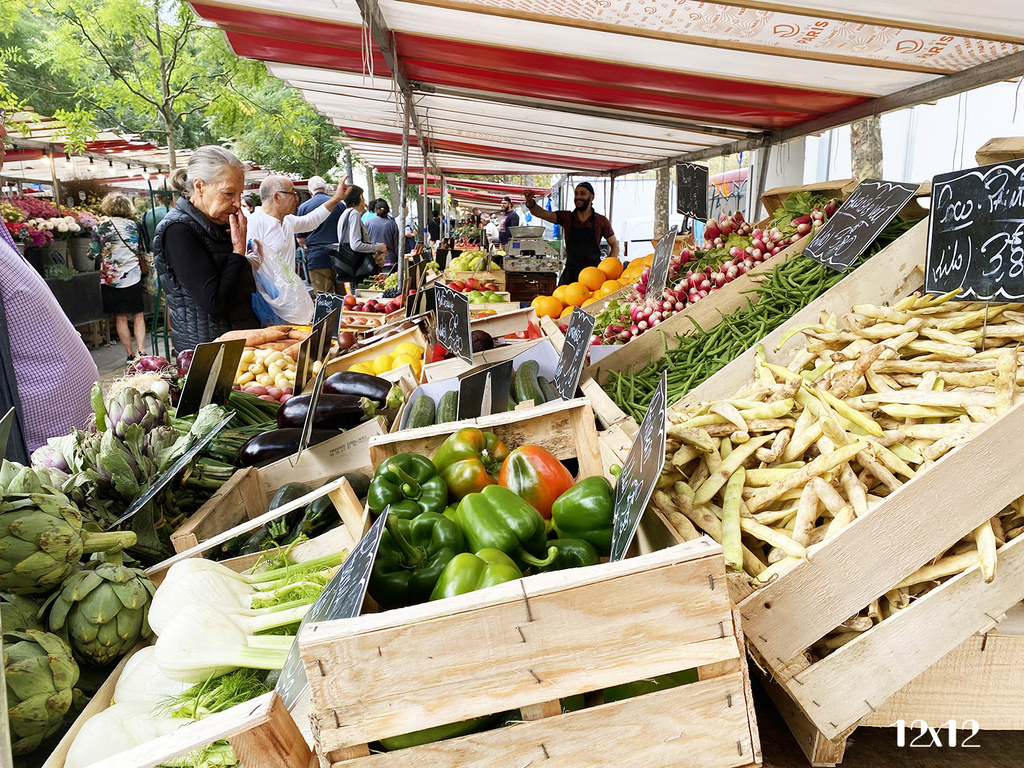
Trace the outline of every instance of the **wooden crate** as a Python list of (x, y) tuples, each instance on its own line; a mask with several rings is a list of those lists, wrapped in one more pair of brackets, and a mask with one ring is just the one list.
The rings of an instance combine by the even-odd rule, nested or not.
[(473, 364), (468, 363), (460, 358), (445, 359), (423, 365), (423, 377), (426, 382), (440, 381), (458, 376), (472, 368), (505, 361), (511, 359), (536, 344), (543, 343), (542, 339), (513, 342), (497, 346), (493, 349), (473, 354)]
[[(627, 767), (690, 766), (754, 766), (762, 761), (738, 625), (727, 595), (720, 547), (703, 539), (645, 555), (586, 568), (538, 575), (449, 599), (345, 620), (308, 625), (300, 635), (300, 651), (312, 684), (310, 713), (322, 766), (362, 768), (416, 765), (443, 768), (467, 765), (519, 767), (544, 763), (570, 768), (599, 764)], [(519, 709), (521, 723), (395, 752), (369, 755), (369, 742), (459, 720)], [(692, 668), (697, 668), (700, 681), (610, 704), (594, 704), (605, 687)], [(592, 694), (591, 706), (563, 715), (560, 699), (582, 693)]]
[(379, 356), (383, 354), (392, 352), (400, 343), (411, 342), (416, 344), (425, 350), (426, 356), (431, 351), (426, 336), (418, 326), (414, 326), (372, 341), (366, 346), (339, 356), (328, 362), (327, 367), (328, 375), (348, 370), (352, 365), (363, 362), (370, 362)]
[[(868, 515), (855, 521), (823, 546), (811, 559), (739, 602), (750, 651), (824, 740), (841, 739), (893, 694), (974, 634), (992, 627), (1000, 615), (1024, 597), (1024, 547), (1019, 539), (1001, 548), (996, 580), (986, 586), (975, 568), (955, 578), (824, 659), (811, 663), (804, 650), (922, 565), (936, 557), (1015, 498), (1024, 495), (1024, 458), (1012, 447), (1024, 424), (1024, 408), (1019, 406), (984, 427), (976, 435), (896, 491)], [(796, 337), (778, 351), (774, 350), (780, 337), (797, 324), (816, 322), (822, 310), (844, 313), (857, 303), (886, 303), (920, 287), (927, 228), (925, 220), (762, 341), (770, 362), (785, 364)], [(752, 377), (754, 353), (752, 349), (690, 393), (682, 402), (687, 403), (730, 397)], [(985, 482), (963, 482), (985, 466)]]
[[(539, 324), (536, 312), (532, 307), (520, 308), (515, 303), (508, 305), (514, 308), (510, 311), (499, 311), (499, 314), (472, 320), (470, 324), (471, 331), (481, 330), (486, 332), (493, 338), (499, 338), (522, 331), (527, 331), (530, 323)], [(492, 304), (487, 306), (495, 307), (499, 305)]]
[(761, 204), (766, 210), (769, 217), (781, 206), (790, 195), (796, 192), (816, 192), (828, 197), (832, 197), (843, 200), (850, 195), (859, 183), (856, 179), (843, 179), (826, 181), (802, 185), (776, 187), (763, 193), (761, 197)]
[(976, 151), (976, 162), (981, 166), (1010, 161), (1024, 158), (1024, 137), (1008, 137), (1004, 138), (992, 138)]
[(503, 270), (481, 271), (456, 271), (446, 270), (444, 274), (444, 280), (445, 284), (456, 280), (465, 282), (468, 278), (474, 278), (482, 282), (489, 282), (497, 285), (497, 292), (505, 292), (507, 284), (506, 274)]
[[(302, 482), (314, 487), (322, 486), (325, 480), (339, 474), (354, 472), (371, 475), (368, 447), (371, 438), (386, 433), (379, 419), (373, 419), (332, 439), (311, 447), (304, 452), (296, 463), (291, 456), (261, 468), (241, 468), (171, 535), (171, 542), (176, 552), (186, 551), (206, 540), (245, 521), (262, 515), (268, 511), (268, 502), (277, 489), (289, 482)], [(362, 511), (357, 500), (355, 509)]]

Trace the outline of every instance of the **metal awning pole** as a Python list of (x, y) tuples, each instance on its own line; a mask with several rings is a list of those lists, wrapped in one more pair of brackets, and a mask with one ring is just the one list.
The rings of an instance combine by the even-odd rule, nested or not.
[(441, 224), (439, 230), (442, 237), (446, 239), (449, 235), (448, 228), (448, 212), (447, 199), (448, 193), (446, 176), (442, 175), (441, 180), (441, 198), (439, 206), (441, 213)]
[(758, 153), (758, 178), (756, 194), (752, 201), (752, 206), (749, 211), (749, 217), (751, 221), (757, 221), (759, 214), (761, 202), (761, 198), (765, 191), (767, 176), (772, 145), (767, 142)]
[(419, 243), (426, 245), (427, 240), (426, 235), (426, 213), (428, 205), (427, 195), (428, 183), (428, 164), (426, 151), (423, 151), (423, 166), (422, 195), (420, 201), (420, 208), (418, 217), (416, 238)]
[(609, 199), (607, 217), (610, 222), (612, 219), (614, 202), (615, 182), (615, 177), (613, 174), (610, 179)]
[[(400, 180), (399, 211), (401, 218), (400, 230), (402, 234), (401, 242), (404, 242), (405, 221), (407, 216), (406, 207), (406, 193), (408, 181), (408, 165), (410, 121), (410, 104), (408, 100), (404, 100), (404, 117), (402, 141), (402, 155)], [(403, 251), (398, 260), (398, 282), (400, 289), (400, 295), (405, 295), (407, 291), (407, 269)]]

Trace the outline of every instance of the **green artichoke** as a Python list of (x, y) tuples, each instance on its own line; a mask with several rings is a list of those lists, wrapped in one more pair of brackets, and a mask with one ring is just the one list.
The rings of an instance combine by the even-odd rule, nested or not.
[(107, 413), (106, 425), (119, 439), (124, 439), (127, 428), (133, 424), (138, 424), (147, 432), (158, 426), (166, 425), (168, 421), (166, 406), (158, 397), (150, 393), (142, 393), (131, 387), (126, 387), (108, 398), (105, 405)]
[(39, 619), (40, 605), (28, 597), (4, 593), (0, 593), (0, 627), (5, 631), (10, 631), (30, 629), (44, 631), (45, 627)]
[(107, 562), (91, 562), (64, 581), (61, 590), (52, 597), (49, 616), (49, 629), (68, 640), (77, 658), (96, 666), (106, 666), (126, 653), (137, 643), (153, 634), (148, 622), (149, 606), (156, 588), (144, 571), (124, 566), (119, 555), (108, 556)]
[(14, 755), (27, 754), (59, 729), (66, 713), (72, 704), (73, 688), (79, 678), (79, 669), (67, 644), (56, 635), (32, 629), (11, 631), (5, 628), (3, 632), (3, 657), (9, 722)]
[(136, 543), (136, 535), (131, 532), (95, 533), (83, 530), (81, 513), (66, 496), (51, 488), (45, 488), (43, 492), (0, 495), (0, 590), (14, 594), (37, 594), (49, 592), (70, 576), (84, 553), (131, 547)]

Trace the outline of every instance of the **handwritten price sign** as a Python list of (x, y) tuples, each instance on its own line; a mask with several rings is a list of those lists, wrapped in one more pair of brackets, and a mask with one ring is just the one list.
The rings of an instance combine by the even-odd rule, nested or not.
[(469, 363), (473, 363), (470, 333), (469, 306), (468, 299), (465, 295), (441, 285), (435, 285), (434, 290), (436, 306), (438, 342), (448, 350)]

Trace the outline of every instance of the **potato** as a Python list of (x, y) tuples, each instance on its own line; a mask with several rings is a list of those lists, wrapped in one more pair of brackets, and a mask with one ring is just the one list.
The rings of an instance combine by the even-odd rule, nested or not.
[(312, 373), (315, 374), (319, 373), (323, 363), (319, 360), (313, 361), (312, 369)]
[(278, 362), (272, 362), (267, 367), (267, 373), (275, 378), (282, 372), (282, 368)]
[(258, 385), (251, 385), (244, 388), (244, 392), (258, 396), (266, 395), (268, 390), (264, 386)]
[(268, 387), (265, 393), (276, 400), (279, 400), (282, 395), (284, 394), (283, 389), (275, 386), (276, 387)]
[(290, 380), (282, 374), (279, 375), (274, 378), (274, 386), (279, 389), (283, 389), (291, 384)]
[(260, 362), (256, 362), (249, 365), (248, 370), (251, 374), (258, 375), (265, 373), (265, 368)]
[(239, 361), (244, 364), (248, 364), (254, 362), (256, 358), (255, 350), (250, 348), (244, 350)]
[(284, 356), (281, 351), (273, 351), (265, 358), (264, 363), (267, 365), (282, 360)]
[(255, 375), (252, 373), (247, 371), (240, 376), (236, 377), (236, 384), (243, 386), (255, 380)]
[(266, 387), (273, 385), (274, 382), (272, 377), (264, 373), (257, 376), (256, 380), (259, 385)]

